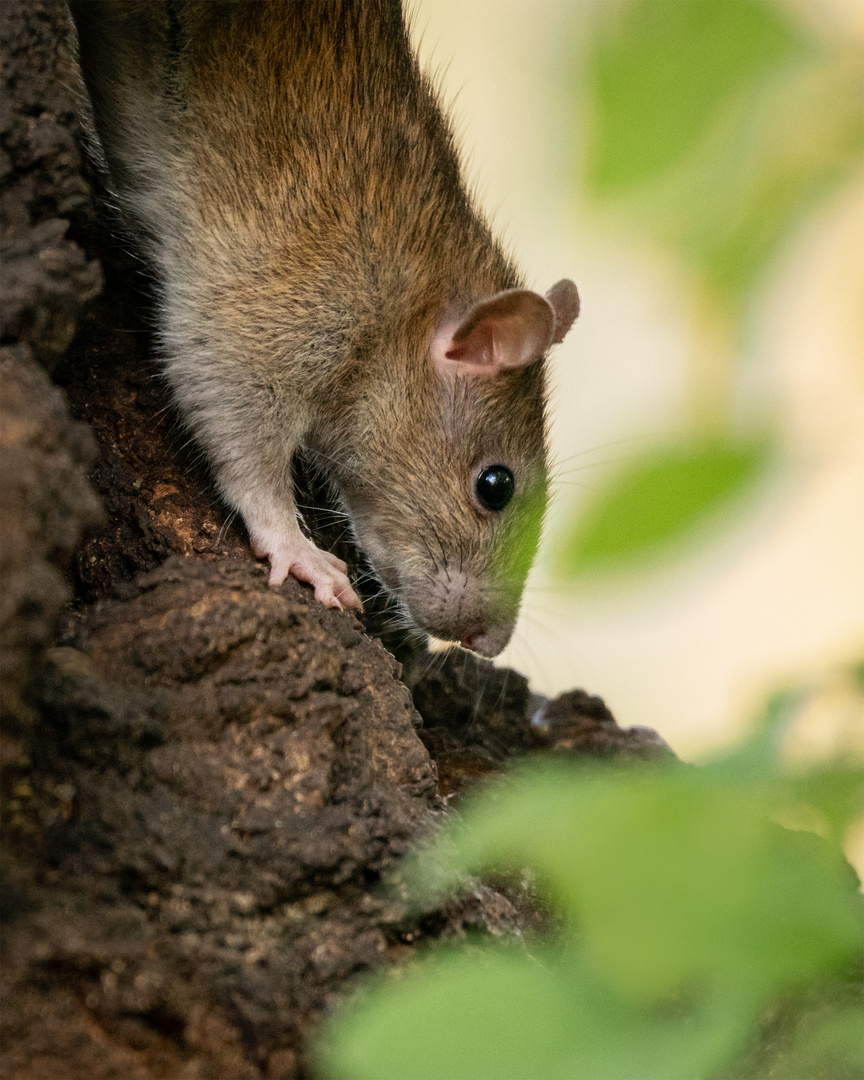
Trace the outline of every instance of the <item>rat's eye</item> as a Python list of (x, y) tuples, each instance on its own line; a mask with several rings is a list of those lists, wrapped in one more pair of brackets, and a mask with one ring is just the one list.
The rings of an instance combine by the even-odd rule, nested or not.
[(476, 481), (475, 492), (478, 500), (483, 507), (491, 511), (500, 512), (508, 505), (514, 495), (514, 480), (512, 472), (503, 465), (493, 465), (482, 470)]

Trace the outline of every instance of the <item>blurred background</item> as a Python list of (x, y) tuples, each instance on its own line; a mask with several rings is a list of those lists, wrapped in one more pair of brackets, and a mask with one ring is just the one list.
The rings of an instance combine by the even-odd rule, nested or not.
[(774, 691), (797, 684), (813, 689), (801, 745), (864, 738), (864, 245), (864, 3), (846, 0), (415, 0), (413, 30), (424, 62), (444, 92), (480, 203), (537, 292), (566, 276), (578, 282), (583, 304), (581, 318), (551, 362), (555, 493), (541, 556), (531, 577), (517, 634), (500, 661), (524, 672), (537, 690), (551, 695), (577, 685), (604, 696), (621, 724), (655, 727), (682, 757), (695, 761), (738, 738)]

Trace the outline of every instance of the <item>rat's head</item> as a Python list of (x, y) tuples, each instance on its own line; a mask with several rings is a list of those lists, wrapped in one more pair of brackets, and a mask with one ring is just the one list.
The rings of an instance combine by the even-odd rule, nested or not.
[(369, 396), (354, 458), (363, 465), (343, 478), (343, 488), (360, 542), (383, 581), (401, 598), (415, 624), (435, 637), (458, 641), (483, 655), (494, 656), (504, 648), (512, 634), (527, 574), (536, 552), (547, 498), (544, 371), (541, 360), (551, 344), (561, 341), (579, 312), (579, 298), (573, 283), (562, 280), (544, 297), (526, 290), (508, 290), (480, 302), (456, 317), (446, 314), (422, 346), (423, 356), (404, 381), (385, 380), (386, 388)]

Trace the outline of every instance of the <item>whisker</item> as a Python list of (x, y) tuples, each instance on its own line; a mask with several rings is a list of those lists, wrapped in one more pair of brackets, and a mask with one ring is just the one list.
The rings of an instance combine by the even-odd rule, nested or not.
[(556, 458), (553, 465), (565, 464), (580, 457), (616, 446), (631, 443), (641, 442), (641, 436), (631, 435), (602, 444), (598, 444), (587, 448), (574, 454), (569, 455), (565, 458)]
[(217, 543), (221, 543), (229, 528), (237, 517), (239, 512), (235, 509), (232, 509), (223, 523), (217, 535)]

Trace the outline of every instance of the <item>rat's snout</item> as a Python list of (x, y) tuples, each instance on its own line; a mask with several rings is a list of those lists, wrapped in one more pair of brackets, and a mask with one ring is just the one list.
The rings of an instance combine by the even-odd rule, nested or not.
[(465, 648), (482, 656), (491, 658), (497, 656), (508, 643), (512, 634), (513, 627), (512, 623), (504, 627), (496, 627), (485, 633), (473, 634), (461, 640), (460, 644)]
[(494, 610), (490, 604), (480, 580), (471, 572), (443, 567), (432, 573), (426, 572), (411, 581), (403, 581), (400, 590), (417, 625), (436, 637), (450, 641), (456, 641), (475, 652), (488, 657), (496, 656), (509, 641), (515, 621), (515, 613), (506, 613)]

